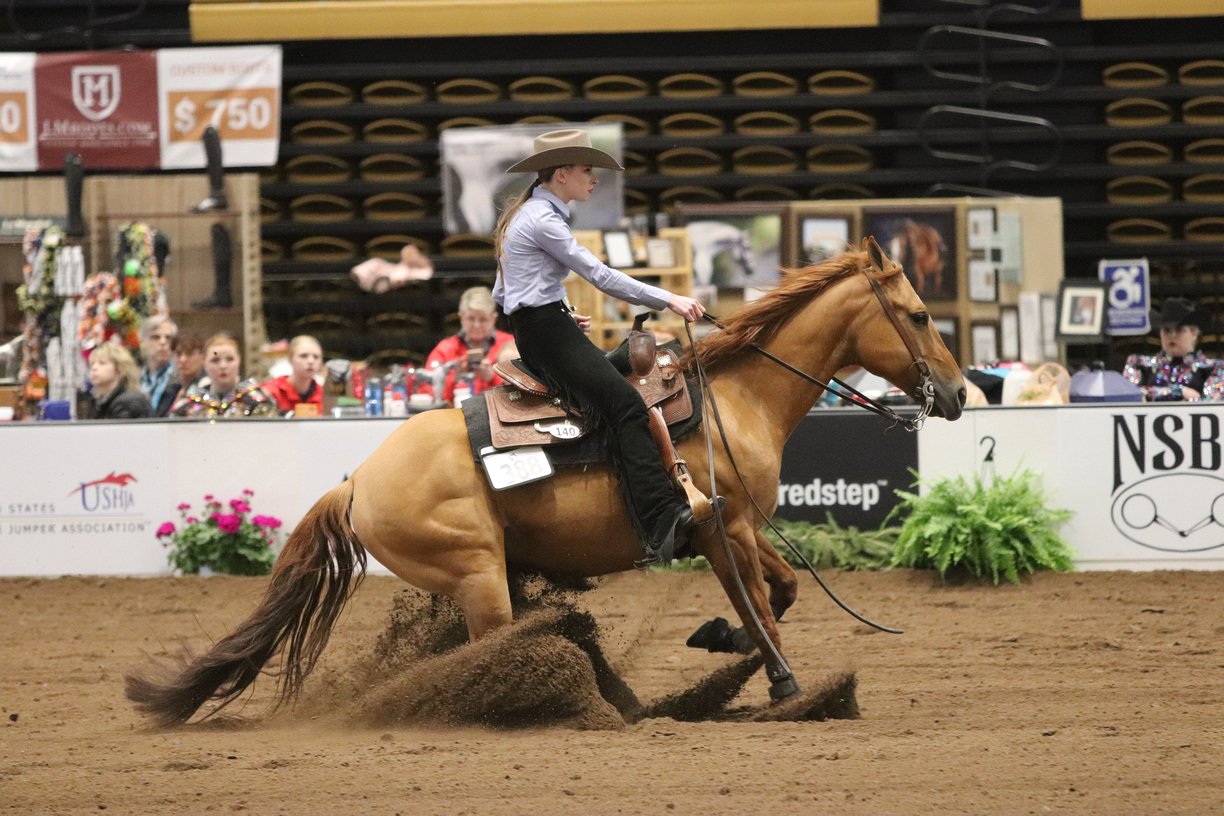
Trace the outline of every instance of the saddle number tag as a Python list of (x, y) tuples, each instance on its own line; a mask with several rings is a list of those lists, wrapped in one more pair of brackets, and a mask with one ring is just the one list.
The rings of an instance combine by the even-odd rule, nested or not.
[(563, 420), (549, 425), (544, 425), (541, 423), (535, 423), (534, 427), (537, 432), (543, 433), (547, 433), (560, 440), (572, 440), (580, 437), (582, 432), (581, 428), (567, 421)]
[(494, 453), (482, 456), (482, 461), (492, 488), (497, 491), (544, 479), (553, 475), (553, 466), (541, 446), (530, 446), (499, 453)]

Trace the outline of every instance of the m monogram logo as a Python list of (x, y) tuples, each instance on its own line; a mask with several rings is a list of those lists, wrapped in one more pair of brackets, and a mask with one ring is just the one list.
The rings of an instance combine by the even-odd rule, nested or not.
[(119, 67), (113, 66), (75, 66), (72, 70), (72, 94), (74, 105), (81, 114), (90, 120), (97, 121), (103, 120), (113, 113), (119, 103), (121, 91)]

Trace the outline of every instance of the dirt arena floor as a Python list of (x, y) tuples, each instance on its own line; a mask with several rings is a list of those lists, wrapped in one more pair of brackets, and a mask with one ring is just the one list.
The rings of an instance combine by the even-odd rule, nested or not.
[[(1017, 587), (943, 582), (928, 572), (823, 573), (843, 599), (873, 619), (906, 629), (902, 636), (874, 632), (839, 611), (808, 578), (782, 629), (786, 652), (805, 691), (847, 675), (857, 680), (858, 719), (763, 722), (751, 719), (768, 709), (767, 682), (758, 670), (722, 712), (692, 722), (657, 715), (627, 722), (595, 692), (587, 654), (543, 627), (479, 653), (466, 646), (422, 665), (411, 639), (446, 638), (409, 620), (426, 603), (393, 578), (370, 577), (357, 594), (296, 709), (266, 714), (273, 682), (261, 679), (253, 699), (201, 724), (158, 730), (123, 697), (123, 675), (181, 640), (202, 649), (248, 616), (266, 579), (230, 578), (0, 580), (0, 814), (357, 814), (950, 814), (1224, 814), (1224, 572), (1039, 574)], [(744, 659), (685, 648), (685, 638), (710, 616), (730, 616), (729, 604), (710, 574), (636, 573), (611, 577), (576, 600), (598, 623), (603, 656), (650, 713), (653, 705), (715, 676), (741, 671)], [(505, 706), (518, 708), (497, 727), (468, 725), (495, 720)], [(463, 700), (480, 711), (465, 720), (453, 703)]]

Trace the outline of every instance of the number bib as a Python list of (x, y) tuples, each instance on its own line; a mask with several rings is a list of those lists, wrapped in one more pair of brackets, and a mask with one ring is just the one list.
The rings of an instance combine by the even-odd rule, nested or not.
[(554, 471), (551, 463), (541, 446), (531, 446), (498, 453), (491, 446), (481, 449), (481, 460), (492, 488), (498, 491), (544, 479), (553, 475)]

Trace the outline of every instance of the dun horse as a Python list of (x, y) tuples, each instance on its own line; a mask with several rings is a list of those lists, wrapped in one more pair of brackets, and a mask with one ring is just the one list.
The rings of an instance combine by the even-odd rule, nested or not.
[[(187, 721), (208, 699), (229, 703), (251, 685), (269, 660), (284, 650), (277, 701), (293, 699), (325, 646), (334, 623), (364, 571), (367, 552), (405, 581), (426, 591), (451, 596), (462, 606), (472, 641), (513, 620), (506, 565), (521, 565), (589, 577), (630, 570), (643, 556), (610, 467), (561, 470), (554, 478), (494, 493), (472, 458), (462, 412), (442, 409), (410, 418), (345, 482), (322, 497), (295, 528), (277, 560), (268, 590), (250, 618), (164, 683), (138, 672), (127, 676), (126, 695), (163, 724)], [(701, 340), (696, 351), (708, 371), (738, 471), (756, 503), (768, 514), (774, 510), (784, 442), (821, 394), (819, 388), (752, 351), (753, 343), (824, 382), (839, 369), (857, 363), (922, 400), (919, 358), (925, 360), (935, 389), (932, 413), (953, 420), (961, 414), (965, 393), (962, 377), (913, 288), (870, 238), (862, 251), (849, 251), (820, 265), (790, 273), (774, 291), (725, 318), (725, 328)], [(729, 499), (723, 515), (734, 566), (717, 532), (705, 528), (693, 546), (708, 560), (765, 660), (777, 697), (798, 691), (782, 656), (776, 619), (796, 600), (797, 577), (759, 531), (763, 523), (716, 438), (714, 448), (717, 492)], [(678, 445), (699, 487), (709, 495), (707, 451), (701, 433)], [(751, 612), (736, 587), (734, 569), (742, 577)], [(750, 623), (754, 611), (765, 633)]]

